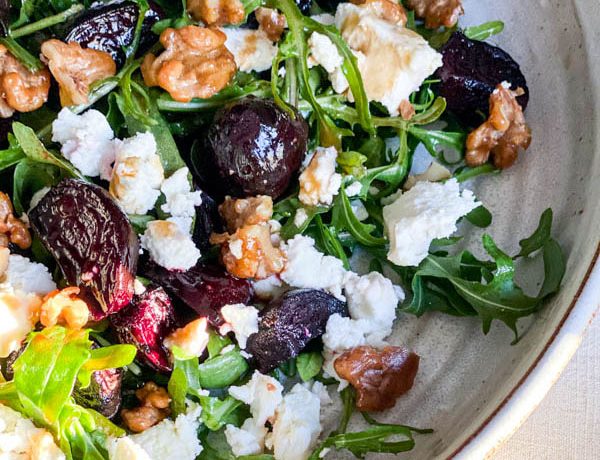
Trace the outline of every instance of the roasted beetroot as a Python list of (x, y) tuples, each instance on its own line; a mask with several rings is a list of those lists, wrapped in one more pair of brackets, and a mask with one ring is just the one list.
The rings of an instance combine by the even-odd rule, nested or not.
[(67, 178), (51, 189), (28, 215), (31, 226), (44, 245), (57, 261), (68, 283), (80, 287), (82, 296), (89, 306), (92, 319), (99, 320), (122, 309), (131, 301), (134, 291), (133, 287), (139, 251), (138, 239), (129, 222), (128, 218), (102, 187), (77, 180)]
[(268, 373), (280, 364), (297, 355), (306, 347), (309, 342), (321, 336), (325, 331), (326, 325), (330, 316), (337, 313), (343, 316), (348, 316), (347, 304), (327, 293), (317, 290), (304, 289), (289, 291), (279, 298), (271, 302), (261, 313), (261, 319), (259, 331), (248, 338), (247, 351), (252, 355), (254, 364), (261, 373)]
[(196, 216), (193, 235), (194, 242), (201, 251), (208, 250), (211, 246), (209, 241), (210, 235), (214, 232), (218, 233), (222, 232), (223, 228), (216, 201), (207, 194), (203, 192), (201, 196), (202, 197), (202, 201), (201, 205), (196, 207)]
[(165, 288), (172, 296), (176, 297), (202, 317), (206, 317), (212, 325), (219, 326), (224, 322), (219, 312), (223, 305), (249, 302), (253, 294), (252, 288), (249, 281), (236, 278), (230, 275), (220, 267), (208, 265), (198, 265), (185, 272), (170, 271), (150, 262), (143, 269), (144, 276)]
[[(86, 48), (91, 48), (109, 53), (120, 67), (125, 62), (126, 56), (124, 48), (132, 43), (139, 14), (139, 7), (134, 2), (116, 2), (118, 3), (102, 4), (88, 9), (73, 20), (65, 37), (65, 42), (74, 41)], [(140, 50), (144, 50), (156, 42), (158, 37), (151, 32), (151, 27), (163, 17), (162, 11), (153, 3), (149, 2), (150, 8), (147, 12), (143, 24), (140, 45)]]
[(518, 65), (509, 54), (499, 48), (484, 42), (470, 39), (460, 32), (455, 32), (441, 50), (443, 57), (443, 66), (436, 72), (436, 76), (442, 80), (439, 86), (439, 93), (446, 99), (449, 109), (468, 125), (477, 125), (483, 120), (477, 114), (478, 110), (487, 116), (489, 105), (489, 96), (498, 84), (505, 81), (510, 82), (512, 90), (521, 87), (526, 92), (517, 99), (520, 105), (525, 109), (528, 102), (529, 94), (525, 78)]
[(167, 372), (172, 370), (167, 351), (163, 345), (163, 339), (177, 328), (177, 322), (175, 312), (170, 299), (166, 292), (160, 287), (149, 287), (142, 295), (135, 296), (131, 304), (116, 314), (110, 317), (111, 323), (115, 330), (120, 343), (135, 345), (138, 350), (138, 359), (159, 372)]
[(92, 373), (90, 385), (84, 389), (76, 387), (73, 394), (75, 401), (80, 405), (95, 410), (109, 419), (116, 415), (121, 404), (121, 389), (123, 373), (122, 369), (107, 369), (100, 371), (96, 371)]
[(268, 195), (276, 199), (287, 189), (292, 177), (298, 170), (306, 151), (308, 131), (307, 124), (299, 114), (294, 118), (277, 106), (273, 100), (249, 97), (226, 106), (217, 112), (208, 132), (204, 148), (197, 148), (193, 155), (201, 158), (194, 158), (194, 162), (198, 165), (195, 172), (199, 175), (200, 182), (213, 187), (218, 193), (240, 196)]

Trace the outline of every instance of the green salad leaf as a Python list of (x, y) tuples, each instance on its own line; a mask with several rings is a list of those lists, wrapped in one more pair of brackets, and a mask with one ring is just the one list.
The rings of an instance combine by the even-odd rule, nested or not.
[(321, 353), (317, 351), (311, 352), (305, 352), (298, 355), (296, 359), (296, 365), (298, 373), (302, 381), (306, 382), (312, 379), (318, 375), (321, 370), (323, 363), (323, 358)]
[(504, 29), (504, 22), (498, 20), (494, 21), (487, 22), (477, 26), (466, 27), (463, 32), (466, 37), (473, 40), (477, 40), (482, 41), (494, 35), (501, 33)]

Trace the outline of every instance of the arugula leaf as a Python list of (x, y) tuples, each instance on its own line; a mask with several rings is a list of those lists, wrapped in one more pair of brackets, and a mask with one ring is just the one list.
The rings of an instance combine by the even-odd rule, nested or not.
[(249, 368), (248, 364), (241, 354), (239, 349), (237, 348), (226, 353), (218, 355), (205, 361), (199, 365), (199, 380), (200, 384), (203, 388), (216, 389), (227, 387), (235, 382), (245, 374)]
[(468, 38), (474, 40), (482, 41), (494, 35), (501, 33), (504, 29), (504, 22), (498, 20), (484, 23), (478, 26), (474, 26), (466, 27), (463, 31), (464, 35)]
[(173, 370), (170, 377), (167, 388), (172, 400), (171, 407), (175, 415), (181, 414), (186, 412), (186, 401), (188, 394), (195, 394), (201, 389), (197, 358), (187, 359), (181, 359), (177, 357), (177, 353), (175, 350), (174, 354), (175, 356)]
[(13, 190), (13, 195), (12, 199), (15, 210), (19, 213), (25, 212), (32, 197), (35, 193), (45, 187), (51, 187), (57, 184), (64, 176), (61, 170), (57, 167), (47, 164), (41, 164), (28, 158), (26, 158), (18, 163), (14, 171)]
[(13, 166), (19, 163), (25, 156), (23, 150), (19, 147), (12, 147), (4, 150), (0, 150), (0, 172)]
[(312, 352), (305, 352), (298, 355), (296, 359), (296, 364), (298, 373), (301, 379), (305, 382), (310, 380), (317, 376), (321, 370), (323, 363), (323, 358), (321, 353), (317, 351)]
[(339, 232), (344, 229), (349, 231), (359, 244), (366, 246), (382, 246), (386, 244), (386, 239), (382, 237), (377, 237), (372, 234), (375, 229), (374, 225), (364, 223), (358, 220), (351, 208), (350, 202), (345, 192), (344, 186), (342, 186), (334, 202), (332, 223)]
[(548, 208), (541, 214), (538, 226), (531, 236), (520, 241), (519, 243), (521, 250), (516, 257), (526, 257), (540, 249), (550, 240), (553, 216), (552, 208)]
[(468, 213), (464, 218), (471, 223), (471, 224), (480, 228), (486, 228), (491, 224), (492, 220), (492, 215), (488, 209), (485, 206), (481, 205)]
[(98, 348), (91, 350), (90, 358), (85, 362), (78, 375), (79, 382), (82, 388), (88, 387), (90, 383), (92, 372), (99, 371), (107, 369), (114, 369), (121, 368), (130, 364), (135, 358), (137, 351), (136, 347), (132, 345), (122, 344)]
[[(14, 39), (29, 35), (42, 30), (64, 22), (73, 16), (84, 10), (84, 5), (78, 4), (74, 4), (64, 11), (62, 11), (54, 15), (48, 16), (36, 22), (17, 28), (13, 28), (10, 32), (11, 37)], [(24, 9), (22, 6), (21, 13), (23, 13)], [(24, 2), (25, 4), (30, 2)]]
[(231, 339), (227, 336), (223, 336), (211, 330), (210, 332), (208, 346), (207, 344), (208, 356), (209, 359), (217, 357), (224, 348), (232, 343)]
[(202, 420), (208, 429), (214, 431), (218, 430), (227, 424), (237, 421), (236, 425), (241, 424), (241, 420), (239, 420), (235, 412), (242, 408), (245, 416), (246, 413), (245, 407), (244, 403), (230, 396), (228, 396), (222, 400), (216, 397), (204, 396), (200, 396), (199, 398), (202, 409)]

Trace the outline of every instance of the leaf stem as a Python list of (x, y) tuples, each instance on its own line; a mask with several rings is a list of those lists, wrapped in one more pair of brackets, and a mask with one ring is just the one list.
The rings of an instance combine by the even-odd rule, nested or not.
[(13, 38), (20, 38), (64, 22), (71, 17), (77, 14), (85, 9), (84, 5), (80, 4), (75, 4), (66, 10), (57, 14), (44, 18), (40, 20), (15, 29), (10, 31), (9, 35)]

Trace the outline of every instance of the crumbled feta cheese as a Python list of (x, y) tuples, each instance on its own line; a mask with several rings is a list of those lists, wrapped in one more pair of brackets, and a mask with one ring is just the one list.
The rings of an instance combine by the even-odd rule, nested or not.
[(329, 317), (326, 327), (326, 331), (323, 335), (322, 338), (325, 349), (336, 352), (340, 352), (366, 344), (365, 335), (366, 331), (371, 329), (366, 321), (356, 320), (336, 314)]
[(247, 418), (239, 429), (231, 424), (227, 425), (224, 432), (226, 439), (231, 448), (232, 452), (236, 457), (248, 455), (254, 455), (262, 453), (264, 448), (265, 440), (268, 429), (263, 425), (258, 425), (253, 418)]
[(29, 208), (30, 210), (37, 206), (43, 197), (50, 191), (50, 187), (43, 187), (43, 188), (34, 193), (30, 201), (30, 205)]
[(254, 295), (261, 300), (268, 301), (279, 296), (284, 293), (287, 289), (283, 284), (282, 280), (277, 275), (273, 275), (269, 277), (261, 280), (256, 280), (252, 282), (253, 285)]
[(193, 217), (172, 216), (167, 218), (166, 220), (173, 223), (177, 225), (177, 226), (182, 232), (187, 234), (191, 234), (192, 232)]
[(195, 216), (196, 206), (200, 206), (202, 202), (201, 195), (201, 191), (191, 191), (191, 185), (188, 179), (189, 171), (188, 167), (183, 167), (172, 174), (169, 178), (165, 179), (161, 186), (161, 192), (165, 195), (166, 201), (161, 207), (162, 211), (169, 214), (173, 217), (181, 217), (192, 218)]
[(0, 281), (0, 292), (5, 288), (11, 288), (16, 291), (44, 296), (57, 288), (47, 267), (40, 263), (33, 262), (27, 258), (16, 254), (11, 254), (8, 259), (8, 266), (4, 275)]
[(358, 200), (353, 200), (350, 202), (351, 208), (353, 213), (357, 219), (357, 220), (362, 221), (366, 220), (369, 216), (369, 214), (366, 208), (362, 202), (363, 201), (356, 199)]
[(437, 162), (433, 161), (429, 166), (422, 174), (410, 175), (405, 182), (403, 188), (405, 191), (411, 189), (418, 182), (422, 181), (437, 182), (452, 178), (451, 172), (445, 167)]
[(289, 393), (285, 395), (281, 404), (278, 408), (272, 432), (267, 439), (267, 445), (272, 447), (276, 460), (306, 460), (310, 455), (321, 431), (320, 414), (320, 398), (300, 384), (296, 384)]
[(386, 228), (390, 241), (390, 249), (388, 253), (388, 259), (399, 266), (417, 266), (427, 255), (429, 247), (433, 239), (449, 237), (457, 230), (456, 225), (457, 220), (480, 205), (476, 200), (472, 192), (468, 190), (460, 191), (459, 184), (454, 178), (444, 183), (426, 182), (419, 182), (410, 190), (402, 194), (392, 203), (383, 208), (383, 215)]
[(164, 171), (159, 157), (156, 153), (157, 146), (154, 137), (151, 133), (138, 133), (134, 137), (121, 141), (116, 139), (115, 163), (109, 190), (111, 194), (127, 214), (145, 214), (153, 208), (160, 194), (159, 190), (164, 178)]
[(131, 440), (138, 444), (149, 456), (153, 460), (194, 460), (203, 450), (197, 434), (200, 423), (199, 419), (201, 411), (200, 406), (194, 406), (185, 414), (181, 414), (173, 421), (167, 419), (147, 430), (139, 434), (130, 436)]
[(189, 234), (182, 231), (176, 223), (158, 220), (149, 222), (144, 234), (141, 237), (141, 246), (148, 251), (152, 259), (161, 266), (170, 270), (187, 270), (194, 266), (200, 257), (200, 252), (196, 247)]
[(179, 348), (188, 358), (200, 357), (207, 347), (209, 340), (209, 335), (207, 331), (207, 322), (206, 318), (199, 318), (176, 330), (166, 337), (163, 343), (166, 348), (173, 351), (174, 347)]
[(37, 428), (31, 421), (12, 409), (4, 405), (0, 405), (0, 459), (13, 460), (39, 459), (50, 460), (63, 460), (66, 458), (64, 453), (59, 449), (50, 433), (44, 429)]
[(146, 286), (136, 278), (134, 281), (134, 294), (138, 296), (144, 294), (142, 293), (146, 292)]
[(308, 219), (308, 215), (305, 209), (303, 208), (298, 208), (294, 216), (294, 225), (298, 228), (302, 227), (306, 222)]
[(355, 181), (345, 188), (346, 196), (351, 197), (358, 196), (360, 193), (362, 189), (362, 185), (359, 181)]
[(335, 23), (335, 17), (332, 15), (328, 13), (321, 13), (323, 14), (312, 15), (310, 18), (319, 23), (325, 25), (334, 25)]
[(260, 426), (264, 425), (268, 420), (272, 419), (276, 409), (282, 400), (282, 385), (274, 378), (255, 371), (250, 381), (242, 386), (233, 386), (229, 388), (229, 394), (236, 399), (241, 401), (250, 406), (250, 411), (257, 425)]
[(312, 238), (297, 234), (294, 238), (281, 245), (286, 255), (287, 261), (285, 270), (280, 275), (281, 279), (289, 285), (299, 288), (322, 289), (343, 300), (342, 287), (346, 273), (342, 261), (334, 257), (325, 255), (317, 250), (314, 246), (315, 242)]
[(329, 37), (317, 32), (313, 32), (309, 38), (308, 43), (310, 52), (309, 61), (309, 66), (320, 65), (329, 73), (333, 73), (337, 69), (343, 65), (343, 58), (334, 44)]
[(321, 406), (322, 407), (329, 404), (331, 404), (334, 402), (330, 396), (326, 386), (322, 383), (318, 381), (314, 381), (310, 390), (319, 398)]
[(52, 140), (61, 144), (61, 152), (82, 174), (92, 177), (100, 176), (103, 180), (111, 180), (111, 166), (115, 159), (115, 147), (113, 142), (114, 134), (105, 116), (97, 110), (89, 110), (80, 115), (74, 113), (66, 107), (59, 112), (57, 119), (52, 124), (53, 135)]
[(236, 27), (224, 28), (221, 30), (228, 36), (225, 45), (228, 50), (233, 54), (236, 64), (241, 71), (245, 72), (249, 72), (253, 71), (260, 72), (270, 69), (273, 61), (277, 53), (277, 47), (268, 37), (264, 31), (258, 30), (245, 29)]
[(258, 311), (255, 307), (242, 304), (230, 304), (222, 307), (221, 314), (226, 323), (220, 328), (221, 334), (225, 334), (230, 331), (234, 332), (237, 341), (241, 349), (245, 349), (248, 337), (258, 331)]
[(431, 48), (424, 38), (415, 32), (398, 24), (393, 24), (378, 17), (372, 9), (350, 3), (341, 3), (337, 9), (335, 17), (336, 26), (351, 49), (357, 54), (362, 54), (358, 64), (367, 96), (372, 101), (377, 101), (383, 104), (393, 116), (398, 115), (400, 103), (408, 99), (411, 93), (419, 89), (423, 81), (442, 65), (442, 55)]
[(129, 437), (125, 436), (120, 438), (110, 438), (106, 441), (109, 460), (153, 460), (143, 448)]
[(299, 198), (302, 203), (309, 206), (315, 206), (320, 204), (331, 205), (333, 198), (338, 192), (341, 185), (342, 176), (335, 172), (336, 166), (337, 152), (334, 147), (324, 148), (319, 146), (309, 164), (301, 174), (299, 178), (300, 187)]

